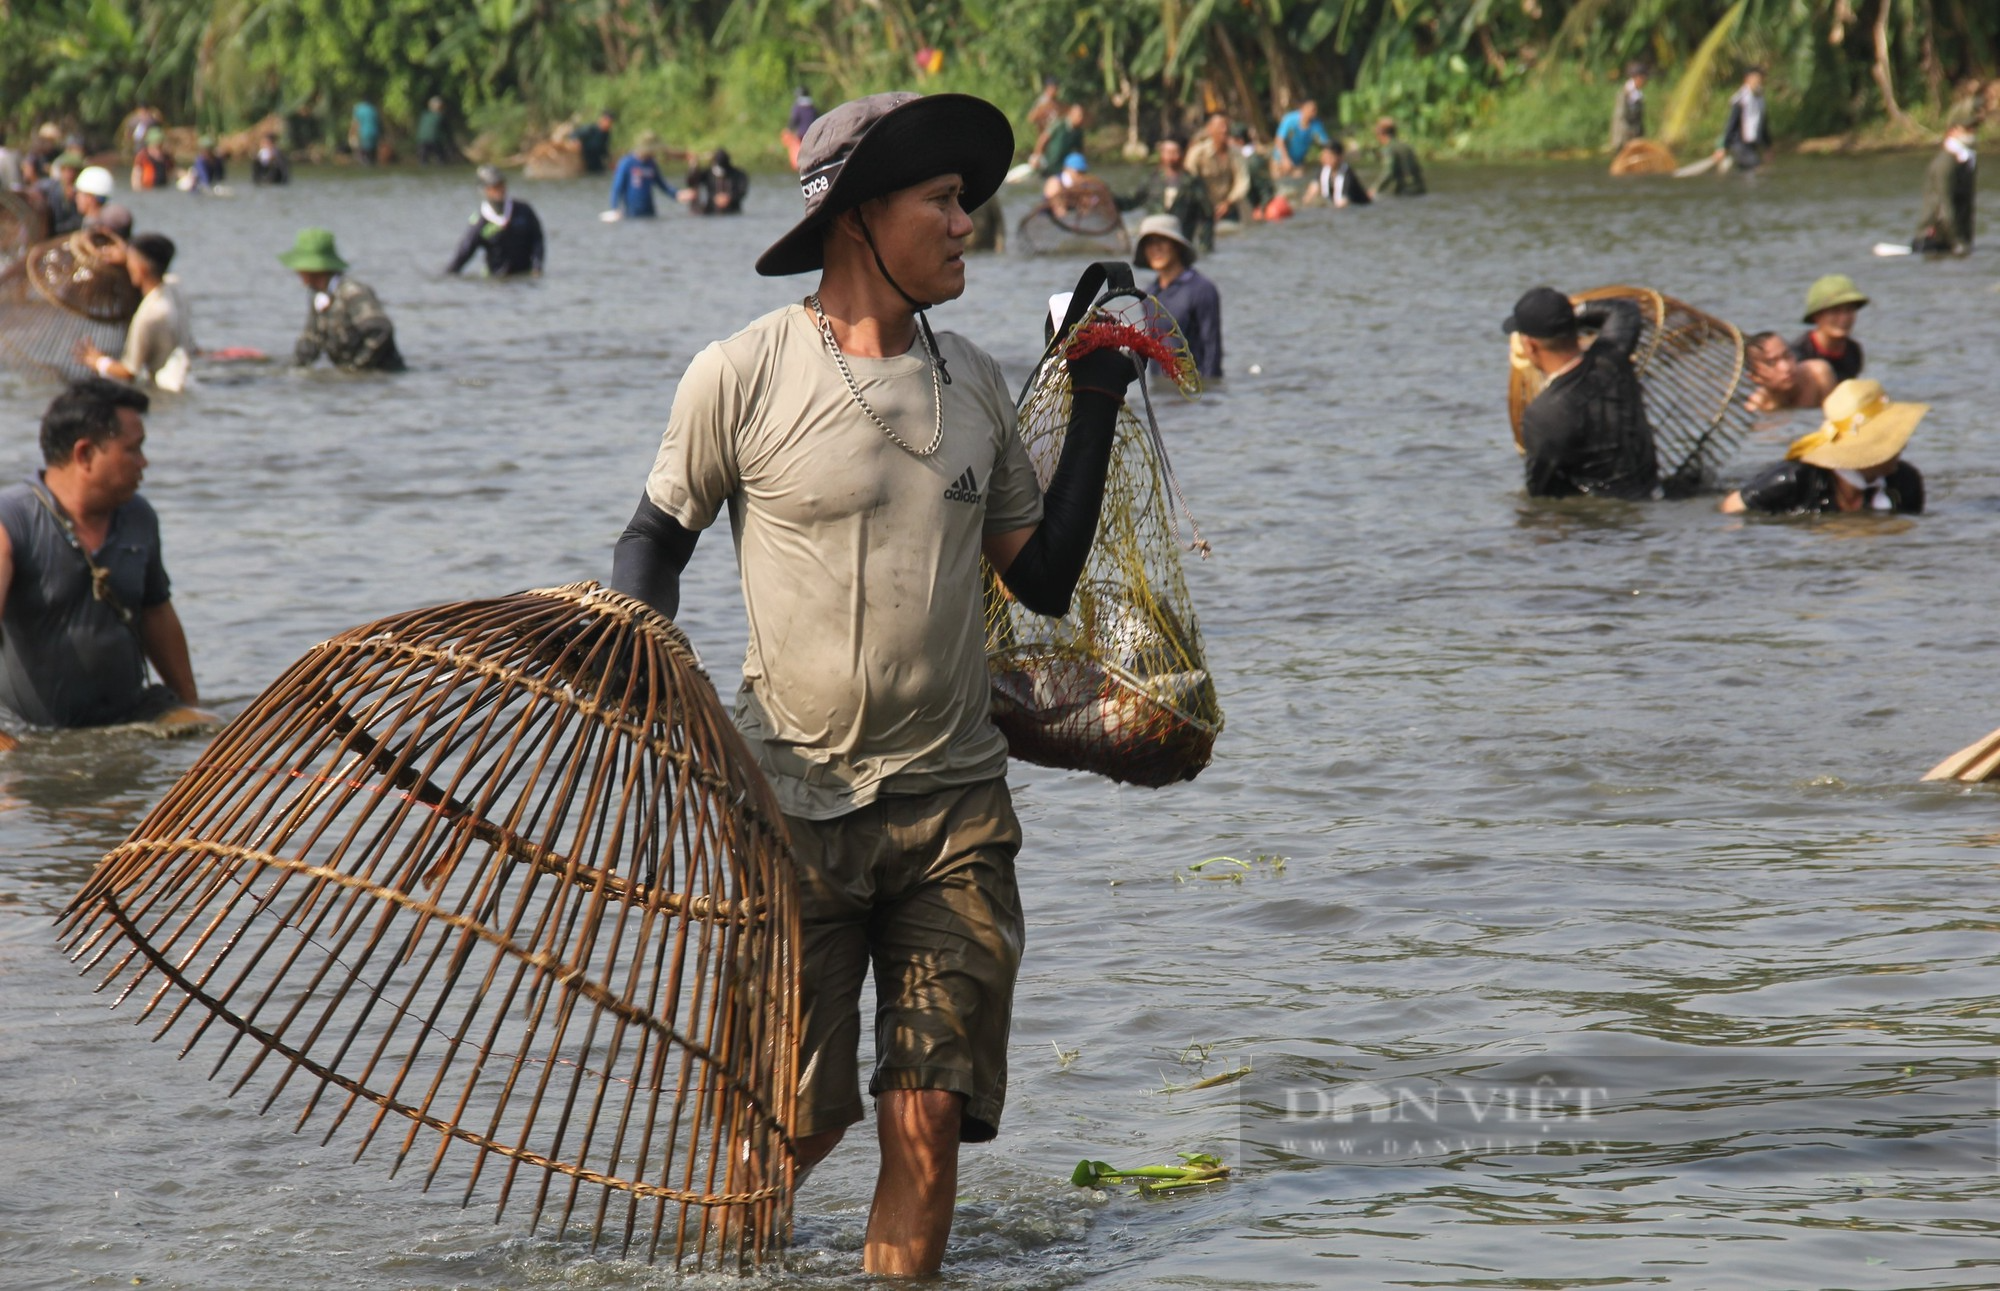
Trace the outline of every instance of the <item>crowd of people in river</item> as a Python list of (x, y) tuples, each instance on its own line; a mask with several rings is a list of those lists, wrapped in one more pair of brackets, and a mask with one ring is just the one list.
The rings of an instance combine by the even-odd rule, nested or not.
[[(871, 1273), (934, 1273), (951, 1227), (958, 1144), (994, 1138), (1005, 1101), (1006, 1036), (1024, 928), (1011, 864), (1022, 842), (1005, 781), (1008, 748), (990, 719), (981, 560), (1024, 607), (1055, 617), (1067, 612), (1096, 535), (1119, 411), (1138, 368), (1114, 348), (1075, 356), (1067, 438), (1044, 488), (1023, 446), (999, 364), (961, 336), (932, 333), (925, 311), (962, 294), (972, 215), (999, 191), (1017, 150), (1006, 115), (969, 95), (876, 94), (820, 114), (801, 92), (786, 127), (804, 202), (801, 218), (756, 261), (764, 276), (819, 273), (817, 290), (697, 354), (679, 384), (654, 465), (611, 561), (611, 585), (672, 617), (699, 532), (731, 513), (757, 669), (745, 671), (744, 732), (786, 815), (802, 893), (804, 1027), (797, 1148), (800, 1180), (862, 1116), (857, 1002), (872, 961), (879, 985), (875, 1095), (884, 1160), (863, 1254)], [(148, 385), (180, 389), (169, 369), (196, 352), (167, 237), (131, 231), (126, 216), (120, 261), (143, 298), (120, 356), (81, 346), (77, 358), (96, 373), (56, 396), (41, 421), (42, 472), (0, 495), (0, 703), (38, 725), (98, 724), (151, 718), (200, 700), (160, 552), (158, 519), (140, 494)], [(1284, 117), (1268, 150), (1213, 113), (1193, 141), (1161, 140), (1157, 169), (1112, 209), (1140, 211), (1134, 261), (1154, 273), (1152, 316), (1178, 326), (1205, 376), (1222, 374), (1221, 291), (1197, 267), (1224, 228), (1271, 218), (1287, 186), (1338, 209), (1427, 191), (1423, 168), (1390, 119), (1375, 123), (1381, 175), (1364, 186), (1310, 101)], [(1747, 344), (1758, 412), (1819, 407), (1823, 423), (1719, 504), (1726, 511), (1920, 511), (1924, 480), (1900, 454), (1925, 413), (1866, 380), (1854, 323), (1869, 300), (1848, 277), (1828, 276), (1810, 287), (1798, 340), (1760, 331)], [(1524, 294), (1502, 324), (1546, 382), (1521, 424), (1528, 493), (1645, 499), (1691, 492), (1693, 481), (1661, 467), (1634, 359), (1644, 320), (1619, 299), (1579, 309), (1566, 293), (1541, 286)], [(310, 296), (294, 362), (391, 373), (404, 367), (393, 324), (375, 292), (350, 276), (331, 230), (312, 228), (278, 257)], [(542, 221), (491, 166), (479, 169), (480, 200), (447, 267), (455, 274), (478, 256), (493, 277), (538, 276), (546, 266)], [(610, 216), (647, 218), (657, 190), (708, 214), (741, 212), (748, 180), (718, 151), (676, 190), (659, 170), (657, 138), (642, 134), (612, 170)], [(1047, 95), (1027, 163), (1051, 209), (1069, 210), (1093, 184), (1080, 108)], [(65, 152), (48, 188), (32, 163), (20, 177), (69, 228), (107, 219), (111, 189)], [(1768, 147), (1768, 115), (1747, 77), (1721, 151), (1743, 170)], [(578, 132), (586, 168), (610, 164), (614, 121), (606, 112)], [(1643, 71), (1627, 80), (1619, 119), (1643, 132)], [(380, 114), (356, 111), (356, 146), (378, 153)], [(1969, 151), (1975, 120), (1950, 136)]]

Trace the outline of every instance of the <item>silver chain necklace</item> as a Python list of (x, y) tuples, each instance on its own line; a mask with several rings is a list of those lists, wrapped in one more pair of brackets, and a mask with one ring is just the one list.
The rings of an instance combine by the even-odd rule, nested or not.
[(876, 412), (863, 396), (835, 337), (818, 294), (814, 293), (806, 298), (805, 304), (815, 317), (821, 338), (833, 358), (854, 400), (873, 423), (896, 445), (915, 456), (922, 458), (932, 456), (940, 447), (942, 439), (942, 397), (939, 359), (923, 327), (918, 327), (918, 338), (926, 353), (932, 377), (934, 400), (934, 435), (929, 445), (921, 449), (915, 448), (898, 435)]

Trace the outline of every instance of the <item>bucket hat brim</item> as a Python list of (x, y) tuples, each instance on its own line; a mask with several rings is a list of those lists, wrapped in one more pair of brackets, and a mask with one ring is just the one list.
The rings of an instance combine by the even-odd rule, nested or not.
[(824, 230), (837, 216), (865, 202), (949, 173), (962, 179), (961, 206), (969, 212), (985, 204), (999, 190), (1014, 156), (1013, 126), (997, 106), (970, 94), (938, 94), (916, 97), (893, 108), (872, 122), (851, 148), (817, 205), (758, 258), (755, 271), (762, 276), (785, 276), (818, 270), (824, 267)]
[(348, 262), (342, 259), (329, 241), (324, 248), (299, 244), (277, 256), (281, 264), (296, 272), (323, 272), (344, 273), (348, 268)]
[(1134, 242), (1133, 266), (1141, 268), (1150, 268), (1144, 257), (1144, 245), (1149, 238), (1157, 237), (1166, 239), (1174, 243), (1181, 251), (1183, 265), (1190, 267), (1197, 261), (1198, 253), (1194, 245), (1182, 232), (1177, 217), (1169, 215), (1162, 217), (1147, 217), (1141, 224)]

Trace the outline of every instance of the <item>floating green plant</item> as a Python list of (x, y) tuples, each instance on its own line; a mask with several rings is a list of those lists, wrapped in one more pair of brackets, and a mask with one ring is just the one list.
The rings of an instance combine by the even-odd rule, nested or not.
[(1123, 1183), (1134, 1183), (1141, 1193), (1157, 1193), (1222, 1182), (1229, 1176), (1229, 1167), (1216, 1156), (1208, 1153), (1178, 1153), (1183, 1164), (1148, 1166), (1127, 1170), (1114, 1167), (1105, 1162), (1086, 1159), (1079, 1162), (1071, 1177), (1072, 1184), (1077, 1187), (1104, 1188)]

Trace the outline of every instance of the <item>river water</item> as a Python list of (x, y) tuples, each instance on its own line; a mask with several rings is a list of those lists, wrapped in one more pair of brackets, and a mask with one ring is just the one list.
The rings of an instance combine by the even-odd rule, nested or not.
[[(1012, 1098), (998, 1143), (967, 1150), (947, 1287), (1984, 1288), (2000, 1285), (1992, 1078), (2000, 810), (1993, 791), (1917, 783), (1931, 762), (2000, 722), (1988, 675), (2000, 638), (2000, 477), (1989, 438), (2000, 393), (2000, 301), (1990, 254), (1951, 264), (1869, 259), (1871, 242), (1908, 235), (1924, 158), (1788, 162), (1758, 181), (1610, 181), (1595, 167), (1436, 168), (1434, 195), (1242, 234), (1203, 265), (1226, 296), (1228, 382), (1196, 404), (1162, 409), (1178, 471), (1215, 554), (1188, 571), (1230, 724), (1198, 782), (1158, 792), (1016, 765), (1030, 934), (1012, 1045)], [(412, 371), (394, 379), (239, 367), (151, 415), (148, 480), (205, 698), (233, 713), (314, 641), (392, 610), (598, 576), (640, 490), (681, 368), (699, 347), (807, 288), (753, 276), (749, 263), (797, 209), (788, 183), (763, 181), (744, 219), (600, 225), (596, 184), (527, 187), (550, 232), (548, 277), (511, 286), (436, 278), (477, 196), (460, 177), (325, 174), (227, 200), (138, 194), (138, 223), (173, 235), (202, 343), (287, 351), (306, 302), (274, 257), (302, 224), (326, 224), (392, 312)], [(467, 1208), (254, 1110), (94, 995), (55, 948), (50, 918), (198, 752), (130, 734), (38, 735), (0, 764), (0, 1279), (7, 1287), (641, 1287), (672, 1279)], [(1650, 283), (1755, 329), (1794, 326), (1809, 281), (1851, 271), (1875, 300), (1861, 317), (1871, 376), (1935, 407), (1908, 450), (1931, 484), (1926, 516), (1771, 522), (1721, 517), (1711, 501), (1529, 503), (1505, 423), (1501, 316), (1528, 284)], [(1338, 1099), (1364, 1083), (1399, 1107), (1477, 1080), (1617, 1105), (1568, 1141), (1395, 1133)], [(854, 1281), (874, 1154), (860, 1132), (803, 1191), (786, 1288)], [(1040, 306), (1080, 265), (1007, 257), (976, 260), (965, 299), (937, 313), (1021, 375), (1038, 348)], [(727, 694), (744, 633), (729, 542), (711, 534), (692, 563), (682, 621)], [(1168, 1198), (1069, 1186), (1079, 1156), (1133, 1166), (1213, 1150), (1237, 1168), (1227, 1186)], [(0, 466), (29, 470), (45, 388), (0, 376)], [(1746, 446), (1736, 473), (1777, 455), (1798, 425)], [(1250, 1064), (1253, 1075), (1222, 1087), (1162, 1092)], [(1299, 1137), (1300, 1108), (1348, 1138)]]

